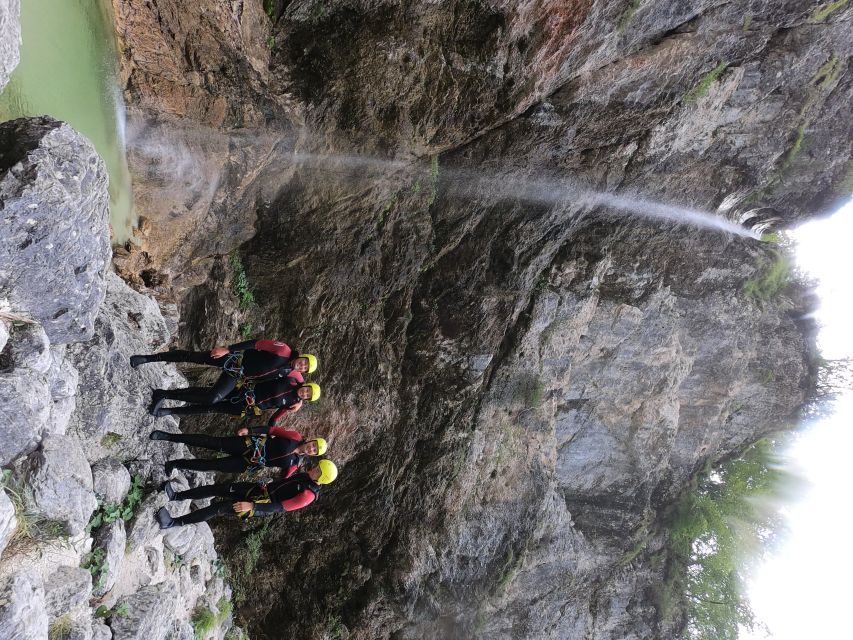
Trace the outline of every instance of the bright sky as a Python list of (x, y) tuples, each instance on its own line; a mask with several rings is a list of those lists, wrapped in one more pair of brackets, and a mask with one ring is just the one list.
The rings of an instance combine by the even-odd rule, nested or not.
[[(790, 535), (773, 558), (759, 570), (750, 589), (753, 610), (768, 627), (771, 635), (740, 633), (741, 640), (754, 640), (767, 637), (777, 640), (829, 640), (853, 638), (849, 613), (853, 607), (853, 557), (851, 541), (853, 537), (853, 490), (851, 460), (853, 448), (853, 392), (839, 399), (836, 414), (812, 425), (795, 439), (787, 455), (810, 483), (801, 501), (789, 508)], [(853, 205), (852, 201), (830, 218), (808, 223), (794, 231), (799, 267), (819, 279), (818, 292), (821, 304), (816, 317), (820, 326), (819, 343), (822, 354), (827, 360), (853, 356), (853, 228)]]

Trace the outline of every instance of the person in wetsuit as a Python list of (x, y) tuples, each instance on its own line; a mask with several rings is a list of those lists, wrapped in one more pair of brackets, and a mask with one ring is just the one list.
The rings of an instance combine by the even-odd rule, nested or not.
[[(270, 421), (270, 425), (276, 423), (287, 414), (294, 413), (302, 407), (304, 400), (315, 401), (321, 397), (321, 387), (315, 383), (303, 383), (300, 373), (294, 371), (283, 378), (268, 380), (256, 384), (249, 382), (233, 390), (220, 401), (213, 403), (190, 404), (182, 407), (156, 407), (150, 412), (157, 417), (172, 415), (180, 416), (213, 413), (222, 413), (231, 415), (242, 416), (252, 412), (259, 416), (263, 410), (277, 409)], [(190, 388), (164, 392), (163, 398), (182, 400), (186, 402), (193, 402), (198, 398), (191, 394), (199, 388)]]
[(234, 513), (242, 517), (264, 516), (277, 513), (301, 509), (315, 501), (322, 485), (331, 483), (337, 476), (337, 469), (332, 461), (324, 459), (305, 473), (300, 473), (286, 479), (279, 479), (268, 482), (243, 482), (206, 485), (179, 492), (169, 491), (171, 487), (168, 483), (165, 487), (170, 500), (198, 499), (212, 497), (220, 497), (226, 500), (214, 502), (209, 506), (179, 517), (173, 517), (165, 507), (158, 510), (156, 516), (161, 529), (201, 522), (216, 516)]
[(130, 356), (130, 363), (133, 368), (151, 362), (182, 362), (200, 364), (222, 368), (223, 372), (211, 387), (195, 387), (171, 390), (154, 389), (152, 395), (151, 413), (155, 415), (164, 400), (173, 399), (196, 404), (214, 404), (220, 402), (240, 385), (291, 376), (303, 382), (302, 374), (313, 373), (317, 368), (317, 358), (312, 354), (301, 354), (284, 343), (270, 340), (249, 340), (229, 346), (217, 346), (209, 352), (196, 352), (184, 350), (175, 350), (154, 354)]
[(237, 431), (237, 436), (227, 437), (219, 437), (202, 434), (174, 434), (155, 429), (149, 436), (151, 440), (175, 442), (229, 454), (225, 457), (210, 459), (177, 459), (166, 462), (165, 470), (168, 477), (175, 468), (199, 471), (217, 471), (231, 473), (241, 473), (248, 470), (254, 471), (264, 467), (277, 467), (283, 469), (283, 477), (287, 478), (295, 473), (302, 463), (304, 456), (320, 456), (326, 452), (327, 442), (322, 438), (306, 440), (297, 432), (275, 425), (264, 427), (242, 428)]

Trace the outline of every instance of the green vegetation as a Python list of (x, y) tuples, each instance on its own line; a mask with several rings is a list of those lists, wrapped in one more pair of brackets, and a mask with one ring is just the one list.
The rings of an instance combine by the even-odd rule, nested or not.
[(540, 375), (535, 373), (523, 373), (519, 378), (515, 393), (515, 398), (521, 401), (529, 408), (536, 408), (540, 406), (544, 395), (544, 383)]
[(808, 23), (813, 24), (822, 22), (832, 13), (844, 7), (848, 4), (849, 0), (833, 0), (835, 1), (817, 7), (807, 20)]
[(261, 526), (256, 528), (242, 538), (242, 544), (234, 555), (236, 562), (232, 563), (228, 572), (228, 578), (232, 586), (234, 602), (239, 605), (247, 598), (246, 588), (255, 569), (259, 559), (264, 540), (269, 530), (270, 522), (268, 518)]
[(0, 486), (6, 493), (12, 502), (15, 512), (17, 526), (10, 546), (25, 546), (29, 542), (45, 542), (58, 539), (66, 533), (64, 524), (56, 520), (46, 518), (41, 514), (31, 511), (27, 505), (33, 502), (28, 497), (28, 490), (23, 484), (20, 479), (14, 476), (11, 470), (3, 470), (0, 476)]
[(233, 627), (228, 630), (224, 637), (224, 640), (249, 640), (249, 636), (243, 630), (238, 627)]
[(267, 36), (266, 40), (266, 44), (269, 49), (274, 49), (276, 42), (275, 36), (271, 34), (271, 35)]
[(107, 447), (112, 447), (122, 439), (122, 437), (120, 434), (113, 432), (108, 432), (102, 437), (100, 442), (102, 446)]
[(631, 0), (630, 4), (619, 20), (617, 27), (618, 32), (623, 32), (633, 19), (633, 18), (641, 4), (642, 0)]
[(272, 21), (275, 21), (275, 17), (274, 15), (276, 7), (276, 0), (264, 0), (263, 5), (265, 12)]
[(109, 524), (119, 519), (128, 521), (134, 516), (137, 509), (142, 501), (143, 495), (142, 476), (136, 475), (132, 478), (130, 490), (121, 504), (106, 504), (100, 505), (91, 518), (86, 530), (90, 533), (96, 530), (105, 524)]
[(747, 13), (746, 15), (745, 13), (743, 20), (742, 29), (744, 32), (748, 31), (750, 26), (751, 26), (752, 20), (752, 14)]
[(781, 293), (791, 280), (792, 270), (790, 261), (780, 252), (774, 251), (775, 258), (771, 261), (764, 261), (755, 277), (744, 283), (743, 290), (745, 295), (759, 302), (768, 302), (774, 299)]
[(103, 586), (106, 575), (106, 551), (102, 548), (98, 547), (93, 549), (90, 553), (86, 554), (81, 561), (81, 568), (86, 569), (91, 573), (94, 585), (97, 589)]
[(193, 613), (191, 617), (191, 623), (193, 627), (195, 640), (203, 640), (210, 636), (217, 626), (217, 617), (211, 609), (207, 608), (197, 608)]
[(109, 608), (104, 605), (99, 606), (95, 611), (94, 616), (95, 618), (104, 619), (114, 617), (126, 617), (129, 613), (129, 607), (127, 603), (123, 602), (111, 608)]
[(666, 584), (661, 587), (659, 605), (664, 616), (670, 613), (673, 600), (680, 593), (686, 604), (688, 618), (684, 638), (688, 640), (737, 640), (739, 625), (752, 630), (761, 627), (746, 599), (745, 586), (748, 573), (767, 553), (782, 531), (783, 523), (778, 507), (781, 497), (790, 491), (794, 477), (781, 468), (773, 451), (774, 442), (762, 440), (749, 447), (740, 457), (722, 465), (699, 480), (696, 488), (681, 499), (672, 512), (670, 547), (673, 559)]
[(48, 640), (66, 640), (72, 636), (74, 618), (71, 613), (67, 613), (55, 619), (50, 625), (48, 631)]
[(240, 309), (244, 311), (248, 310), (254, 305), (255, 301), (242, 261), (238, 253), (235, 252), (230, 255), (229, 262), (233, 272), (232, 290), (237, 298)]
[(713, 70), (706, 74), (692, 90), (685, 95), (685, 102), (690, 103), (694, 103), (707, 94), (711, 84), (721, 77), (729, 65), (727, 62), (720, 62)]
[(253, 328), (252, 323), (248, 322), (241, 322), (238, 327), (239, 336), (245, 340), (250, 338), (252, 334)]

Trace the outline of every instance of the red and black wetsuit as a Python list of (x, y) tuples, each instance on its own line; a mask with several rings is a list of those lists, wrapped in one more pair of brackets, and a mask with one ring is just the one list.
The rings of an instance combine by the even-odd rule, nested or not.
[[(210, 413), (221, 413), (233, 415), (241, 415), (249, 405), (247, 401), (247, 395), (251, 393), (254, 400), (251, 404), (262, 410), (279, 408), (270, 420), (270, 424), (274, 424), (287, 414), (297, 412), (302, 406), (302, 400), (297, 396), (297, 391), (304, 381), (302, 375), (296, 371), (291, 371), (286, 377), (266, 380), (258, 383), (252, 387), (248, 386), (236, 389), (227, 395), (223, 401), (213, 403), (197, 404), (181, 407), (161, 409), (160, 415), (192, 415)], [(178, 394), (175, 399), (182, 400), (185, 398)], [(165, 396), (169, 398), (174, 396)]]
[(175, 350), (144, 356), (144, 362), (182, 362), (200, 364), (226, 369), (211, 387), (196, 387), (168, 390), (154, 390), (161, 398), (178, 400), (194, 404), (214, 404), (222, 401), (234, 391), (240, 379), (255, 381), (270, 380), (292, 376), (303, 382), (301, 374), (293, 370), (292, 361), (300, 355), (285, 343), (271, 340), (250, 340), (229, 346), (229, 354), (218, 358), (213, 358), (209, 352), (197, 352), (182, 350)]
[[(217, 515), (234, 515), (233, 503), (239, 501), (250, 501), (254, 502), (254, 515), (269, 515), (275, 513), (298, 510), (314, 502), (321, 488), (305, 473), (299, 473), (287, 479), (280, 479), (265, 483), (226, 483), (202, 486), (176, 493), (175, 500), (198, 499), (212, 497), (221, 497), (227, 500), (215, 502), (206, 508), (196, 510), (187, 515), (173, 518), (173, 525), (178, 526), (205, 521)], [(257, 500), (269, 500), (269, 502), (255, 502)]]
[(294, 452), (297, 447), (305, 442), (300, 433), (277, 426), (252, 428), (249, 432), (255, 437), (245, 436), (218, 437), (201, 434), (171, 434), (161, 439), (229, 454), (228, 456), (212, 459), (177, 459), (169, 462), (169, 467), (201, 471), (216, 471), (232, 473), (240, 473), (250, 468), (271, 467), (283, 468), (283, 477), (287, 478), (296, 472), (302, 460), (302, 456)]

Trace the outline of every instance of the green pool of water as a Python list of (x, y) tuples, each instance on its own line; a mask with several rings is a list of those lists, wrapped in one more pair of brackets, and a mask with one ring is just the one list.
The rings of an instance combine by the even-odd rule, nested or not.
[(113, 243), (122, 243), (129, 237), (133, 219), (131, 184), (125, 153), (123, 104), (117, 81), (117, 57), (111, 9), (104, 0), (22, 0), (21, 5), (22, 44), (19, 64), (0, 97), (0, 121), (26, 116), (48, 115), (68, 123), (90, 140), (105, 161), (110, 179), (111, 219), (114, 234)]

